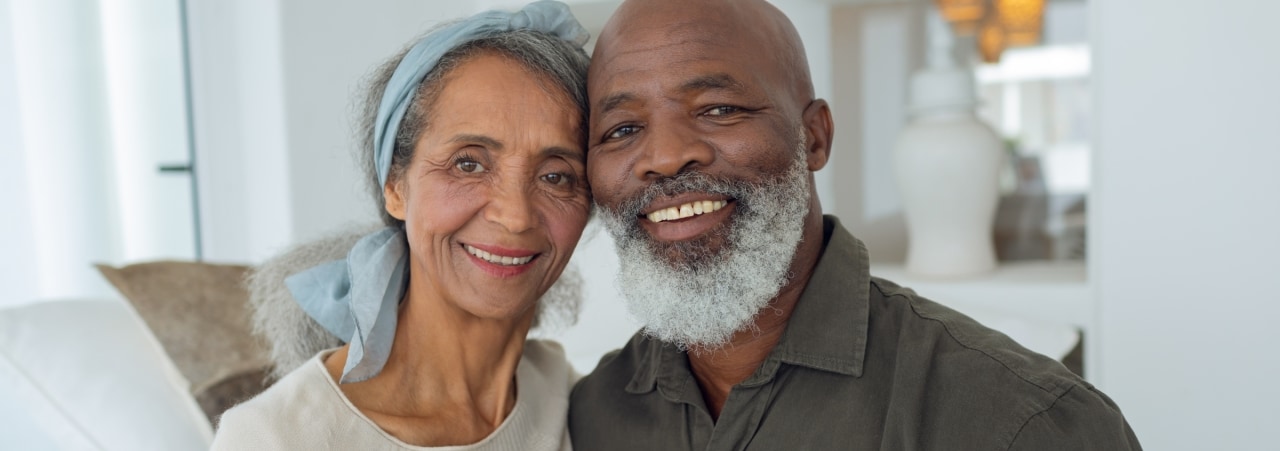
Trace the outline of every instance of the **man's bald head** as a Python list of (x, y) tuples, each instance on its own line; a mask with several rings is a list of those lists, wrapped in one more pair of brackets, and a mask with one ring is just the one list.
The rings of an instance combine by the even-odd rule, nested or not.
[(718, 47), (716, 54), (729, 58), (739, 58), (756, 69), (770, 73), (778, 88), (786, 88), (802, 106), (815, 97), (804, 47), (797, 30), (783, 12), (764, 0), (627, 0), (620, 6), (601, 32), (593, 53), (592, 76), (602, 76), (602, 69), (612, 65), (611, 61), (633, 55), (636, 50), (661, 46), (693, 46), (700, 45)]

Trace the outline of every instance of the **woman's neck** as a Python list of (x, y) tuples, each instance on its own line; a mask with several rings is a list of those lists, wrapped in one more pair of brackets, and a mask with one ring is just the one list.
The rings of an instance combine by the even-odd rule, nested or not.
[[(516, 396), (515, 376), (533, 313), (511, 321), (478, 318), (437, 297), (435, 292), (411, 280), (398, 314), (395, 338), (386, 364), (378, 375), (366, 381), (341, 385), (343, 393), (364, 413), (397, 438), (415, 445), (454, 445), (474, 443), (484, 438), (501, 424), (514, 408)], [(347, 347), (343, 347), (324, 362), (336, 381), (345, 363)]]

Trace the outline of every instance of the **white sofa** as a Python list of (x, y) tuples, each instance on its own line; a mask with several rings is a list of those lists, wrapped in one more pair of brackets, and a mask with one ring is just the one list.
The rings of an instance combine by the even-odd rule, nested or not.
[(128, 302), (116, 299), (45, 301), (0, 309), (0, 448), (18, 450), (163, 450), (168, 451), (208, 449), (212, 439), (213, 429), (188, 390), (188, 384)]

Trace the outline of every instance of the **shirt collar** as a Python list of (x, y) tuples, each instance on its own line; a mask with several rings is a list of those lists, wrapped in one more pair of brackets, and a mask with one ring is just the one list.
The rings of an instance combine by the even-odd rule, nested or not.
[[(851, 235), (834, 216), (826, 215), (824, 219), (824, 250), (793, 312), (783, 336), (768, 359), (857, 377), (862, 375), (869, 324), (869, 299), (870, 281), (868, 252), (863, 243)], [(764, 377), (761, 383), (772, 378), (771, 370), (768, 375), (758, 370), (744, 385), (759, 377)], [(767, 361), (761, 370), (770, 369)]]
[[(757, 371), (739, 385), (750, 386), (764, 384), (771, 380), (782, 362), (857, 377), (862, 375), (869, 324), (869, 291), (870, 281), (868, 253), (863, 243), (851, 235), (834, 216), (824, 215), (824, 250), (792, 314), (785, 332), (775, 348)], [(693, 379), (685, 355), (673, 346), (649, 337), (642, 337), (638, 350), (642, 355), (635, 373), (625, 390), (636, 394), (650, 392), (660, 382), (665, 396), (673, 401), (679, 401), (697, 393), (689, 391)]]

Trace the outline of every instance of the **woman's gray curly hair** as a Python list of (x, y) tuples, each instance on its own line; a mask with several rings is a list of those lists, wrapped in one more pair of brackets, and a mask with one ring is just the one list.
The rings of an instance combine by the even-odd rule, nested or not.
[[(414, 145), (430, 125), (434, 104), (451, 71), (475, 56), (497, 54), (517, 62), (541, 81), (544, 89), (562, 96), (580, 111), (579, 134), (586, 143), (587, 111), (586, 76), (589, 59), (582, 49), (558, 38), (523, 28), (468, 42), (447, 52), (421, 82), (399, 128), (388, 174), (388, 184), (397, 182), (413, 158)], [(279, 378), (296, 368), (322, 350), (342, 345), (343, 341), (333, 336), (305, 313), (293, 298), (284, 282), (287, 277), (322, 263), (343, 258), (361, 237), (376, 230), (378, 226), (369, 225), (349, 228), (320, 239), (298, 245), (254, 268), (247, 280), (253, 312), (254, 331), (270, 343), (274, 377)], [(386, 213), (383, 187), (379, 185), (373, 161), (373, 136), (378, 107), (385, 89), (399, 62), (413, 45), (410, 45), (379, 67), (367, 81), (358, 132), (361, 140), (356, 156), (362, 167), (369, 192), (384, 226), (403, 227), (403, 222)], [(571, 325), (576, 322), (582, 282), (574, 267), (567, 267), (557, 281), (539, 301), (534, 326), (541, 333)]]

